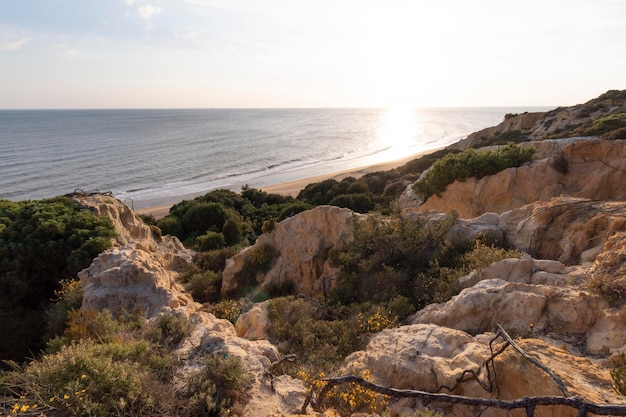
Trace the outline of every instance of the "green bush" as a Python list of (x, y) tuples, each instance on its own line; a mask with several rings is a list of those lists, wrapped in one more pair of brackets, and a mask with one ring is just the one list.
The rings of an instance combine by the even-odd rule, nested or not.
[(158, 220), (156, 225), (161, 231), (163, 235), (170, 235), (179, 237), (183, 235), (183, 231), (182, 226), (180, 220), (176, 217), (168, 215)]
[(222, 282), (221, 274), (210, 270), (206, 271), (206, 272), (194, 274), (189, 280), (186, 287), (190, 294), (191, 294), (195, 301), (202, 303), (209, 302), (215, 302), (219, 301)]
[(340, 278), (336, 288), (330, 293), (330, 301), (346, 305), (364, 302), (383, 303), (397, 296), (401, 295), (409, 298), (409, 304), (419, 309), (433, 300), (435, 289), (430, 281), (435, 279), (432, 269), (446, 252), (445, 235), (456, 219), (454, 213), (439, 222), (427, 222), (422, 219), (415, 220), (384, 218), (377, 216), (370, 216), (365, 220), (355, 220), (354, 239), (339, 250), (331, 252), (331, 261), (340, 268)]
[(626, 127), (626, 113), (620, 113), (618, 114), (611, 114), (597, 119), (592, 122), (591, 126), (584, 130), (583, 135), (599, 135), (606, 134), (613, 131)]
[(0, 359), (22, 360), (26, 356), (30, 356), (44, 345), (40, 335), (45, 333), (46, 310), (62, 277), (75, 277), (77, 272), (89, 266), (95, 257), (110, 246), (115, 235), (113, 226), (108, 218), (98, 218), (89, 211), (81, 208), (65, 196), (46, 200), (15, 202), (0, 200), (0, 305), (0, 334), (11, 334), (11, 338), (3, 338), (0, 342)]
[(348, 208), (356, 212), (361, 213), (367, 213), (375, 206), (369, 194), (362, 193), (360, 194), (343, 194), (336, 197), (331, 200), (328, 204), (340, 207)]
[(257, 275), (268, 272), (278, 254), (274, 247), (268, 244), (260, 244), (250, 249), (242, 268), (235, 276), (235, 280), (237, 283), (237, 289), (232, 293), (227, 296), (234, 297), (251, 293), (257, 288)]
[(188, 379), (186, 389), (186, 394), (189, 398), (188, 407), (186, 414), (194, 416), (221, 417), (228, 417), (234, 415), (240, 415), (247, 400), (247, 391), (252, 382), (252, 378), (247, 372), (239, 358), (222, 352), (216, 352), (205, 359), (202, 369)]
[(173, 411), (174, 387), (162, 384), (147, 364), (151, 357), (149, 343), (143, 342), (108, 343), (101, 344), (87, 340), (66, 346), (58, 353), (45, 355), (41, 359), (24, 366), (14, 366), (14, 370), (8, 374), (5, 383), (6, 394), (0, 400), (0, 408), (5, 410), (17, 408), (35, 413), (40, 411), (43, 415), (70, 416), (150, 415), (170, 415)]
[(147, 332), (148, 339), (165, 347), (170, 348), (176, 345), (184, 338), (191, 334), (192, 326), (187, 317), (181, 314), (160, 314), (153, 322)]
[(223, 234), (218, 232), (209, 231), (204, 234), (199, 236), (195, 240), (196, 248), (201, 251), (206, 251), (224, 248), (226, 246), (226, 242), (225, 238)]
[(413, 185), (414, 191), (424, 199), (444, 191), (448, 185), (455, 181), (460, 181), (472, 177), (480, 179), (485, 176), (492, 175), (507, 168), (520, 166), (524, 163), (531, 161), (535, 152), (534, 148), (510, 144), (491, 151), (477, 151), (473, 149), (468, 149), (458, 154), (449, 154), (433, 164), (430, 170), (419, 180)]

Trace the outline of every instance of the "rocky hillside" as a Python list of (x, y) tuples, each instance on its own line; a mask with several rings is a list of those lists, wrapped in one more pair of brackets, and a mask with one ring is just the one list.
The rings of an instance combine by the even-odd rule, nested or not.
[[(480, 403), (469, 405), (458, 399), (468, 397), (496, 402), (534, 397), (562, 398), (561, 404), (534, 408), (535, 416), (575, 416), (582, 403), (597, 411), (609, 405), (626, 405), (626, 399), (616, 391), (610, 369), (626, 355), (626, 309), (622, 295), (626, 265), (626, 143), (620, 135), (626, 92), (610, 92), (585, 104), (544, 113), (510, 116), (499, 126), (478, 132), (456, 146), (461, 149), (493, 142), (494, 137), (513, 132), (538, 150), (534, 162), (477, 180), (452, 183), (446, 191), (421, 203), (408, 190), (401, 200), (402, 217), (434, 224), (452, 209), (460, 215), (445, 236), (448, 242), (470, 241), (483, 235), (524, 253), (522, 257), (505, 259), (467, 273), (458, 280), (460, 292), (446, 302), (431, 304), (410, 316), (404, 324), (375, 333), (363, 349), (348, 356), (334, 375), (371, 373), (370, 381), (380, 387), (404, 390), (388, 401), (387, 413), (393, 416), (409, 416), (426, 407), (448, 416), (486, 416), (527, 415), (524, 408), (510, 411)], [(77, 197), (78, 202), (113, 220), (118, 232), (117, 245), (99, 256), (80, 276), (84, 289), (83, 310), (130, 310), (139, 306), (152, 321), (163, 315), (185, 315), (193, 325), (193, 331), (175, 349), (179, 362), (174, 373), (180, 381), (214, 349), (241, 358), (253, 380), (242, 416), (282, 416), (304, 412), (315, 415), (312, 405), (302, 410), (308, 392), (302, 380), (276, 372), (272, 364), (282, 358), (278, 348), (266, 340), (269, 323), (267, 303), (257, 304), (239, 318), (236, 326), (209, 313), (209, 306), (195, 303), (177, 279), (192, 255), (174, 238), (157, 235), (118, 200), (101, 196)], [(332, 250), (354, 239), (354, 217), (350, 210), (321, 206), (267, 226), (258, 241), (229, 260), (223, 273), (222, 294), (236, 294), (244, 284), (267, 290), (285, 285), (304, 298), (324, 297), (336, 284), (339, 270), (329, 257)], [(249, 262), (261, 248), (272, 247), (271, 263), (251, 272)], [(458, 401), (427, 396), (433, 393), (450, 396)], [(626, 415), (626, 407), (609, 413)]]

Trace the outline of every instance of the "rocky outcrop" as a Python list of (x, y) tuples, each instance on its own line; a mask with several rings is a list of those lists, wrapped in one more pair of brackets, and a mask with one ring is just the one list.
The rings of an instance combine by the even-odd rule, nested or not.
[(78, 203), (93, 210), (97, 215), (110, 217), (118, 234), (113, 248), (104, 252), (86, 269), (79, 274), (83, 288), (83, 310), (101, 311), (106, 308), (115, 314), (122, 310), (128, 312), (140, 310), (153, 321), (162, 315), (182, 315), (188, 318), (193, 327), (192, 334), (183, 339), (171, 354), (178, 359), (174, 381), (183, 385), (190, 375), (202, 367), (204, 358), (214, 352), (239, 357), (252, 381), (247, 393), (247, 400), (242, 415), (254, 417), (277, 417), (297, 412), (302, 406), (307, 392), (301, 381), (285, 375), (276, 376), (272, 381), (266, 372), (280, 356), (277, 348), (265, 340), (252, 341), (238, 336), (234, 326), (226, 320), (218, 319), (201, 309), (176, 281), (177, 275), (191, 259), (191, 254), (175, 237), (155, 235), (151, 229), (135, 216), (131, 210), (119, 201), (108, 195), (73, 196)]
[(275, 249), (278, 254), (271, 267), (266, 273), (259, 273), (255, 280), (261, 289), (274, 285), (281, 285), (288, 282), (292, 284), (296, 294), (317, 295), (324, 294), (335, 285), (339, 270), (329, 264), (329, 250), (339, 246), (352, 238), (352, 222), (354, 214), (351, 210), (330, 206), (320, 206), (313, 209), (299, 213), (278, 223), (274, 224), (273, 228), (259, 237), (254, 245), (245, 249), (228, 261), (223, 273), (222, 294), (231, 294), (239, 288), (238, 275), (244, 267), (247, 257), (260, 245), (269, 245)]
[(176, 283), (176, 276), (191, 262), (191, 252), (183, 247), (177, 238), (169, 236), (161, 237), (135, 216), (134, 212), (118, 200), (108, 195), (96, 194), (94, 195), (77, 195), (72, 198), (79, 204), (92, 210), (96, 215), (108, 217), (113, 223), (117, 236), (112, 248), (100, 254), (89, 267), (78, 274), (83, 290), (83, 310), (101, 311), (106, 308), (113, 313), (139, 311), (150, 317), (156, 315), (163, 307), (175, 308), (194, 304), (192, 297)]
[(452, 183), (439, 195), (433, 195), (417, 207), (414, 199), (404, 196), (405, 205), (400, 208), (425, 212), (434, 210), (446, 212), (455, 211), (463, 218), (473, 218), (488, 212), (500, 213), (538, 201), (544, 201), (564, 195), (595, 200), (602, 200), (623, 198), (625, 190), (621, 185), (626, 183), (626, 141), (620, 140), (611, 141), (595, 139), (568, 140), (534, 142), (528, 143), (538, 149), (538, 158), (530, 164), (515, 168), (510, 168), (493, 175), (479, 179), (470, 178)]
[[(532, 365), (511, 347), (495, 358), (495, 374), (491, 373), (492, 391), (484, 389), (490, 384), (484, 369), (479, 374), (480, 383), (469, 375), (460, 378), (464, 370), (478, 373), (491, 353), (489, 343), (495, 337), (491, 332), (473, 336), (462, 331), (430, 324), (417, 324), (382, 331), (371, 340), (364, 351), (354, 353), (346, 359), (345, 369), (356, 371), (370, 369), (378, 384), (404, 389), (412, 389), (482, 398), (519, 399), (528, 396), (559, 396), (563, 394), (554, 381), (538, 368)], [(586, 359), (574, 356), (565, 351), (540, 340), (530, 338), (517, 341), (521, 348), (544, 363), (549, 363), (550, 368), (562, 379), (569, 392), (588, 401), (602, 404), (622, 402), (611, 390), (609, 371)], [(497, 416), (506, 415), (501, 409), (476, 409), (461, 405), (447, 406), (440, 403), (429, 405), (446, 415), (459, 416), (472, 416), (479, 412), (481, 416)], [(575, 409), (558, 407), (540, 407), (535, 410), (535, 416), (571, 416)], [(398, 401), (390, 407), (397, 413), (412, 411), (416, 405), (406, 401)], [(515, 415), (524, 415), (521, 409)], [(457, 379), (464, 381), (457, 385)]]
[(453, 149), (464, 150), (470, 148), (474, 148), (483, 146), (498, 137), (503, 137), (503, 140), (506, 141), (506, 134), (516, 133), (519, 136), (528, 135), (537, 122), (545, 116), (546, 112), (536, 112), (530, 113), (526, 112), (524, 113), (510, 116), (505, 118), (505, 120), (496, 126), (490, 127), (471, 134), (465, 139), (458, 142), (449, 147)]

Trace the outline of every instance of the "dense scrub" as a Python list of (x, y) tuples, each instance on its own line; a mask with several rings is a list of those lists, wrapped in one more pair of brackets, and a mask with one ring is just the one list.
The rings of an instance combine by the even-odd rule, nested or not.
[(13, 202), (4, 200), (0, 201), (0, 285), (2, 289), (0, 296), (0, 334), (5, 335), (0, 342), (0, 359), (20, 360), (38, 351), (42, 344), (41, 336), (45, 329), (45, 310), (59, 288), (62, 279), (76, 276), (77, 272), (87, 267), (96, 256), (111, 245), (114, 229), (109, 219), (98, 218), (89, 211), (80, 208), (68, 198), (58, 197), (53, 199), (34, 201)]
[(507, 168), (517, 167), (527, 162), (531, 161), (535, 152), (534, 148), (512, 144), (508, 144), (495, 150), (478, 151), (473, 149), (468, 149), (458, 154), (448, 155), (434, 163), (431, 169), (413, 185), (414, 190), (421, 198), (426, 199), (431, 196), (443, 192), (449, 184), (455, 181), (473, 177), (479, 179), (485, 176), (492, 175)]
[(92, 416), (131, 415), (168, 416), (230, 416), (245, 403), (245, 395), (250, 379), (238, 358), (225, 356), (221, 351), (208, 356), (198, 370), (189, 374), (183, 382), (184, 390), (177, 389), (172, 382), (175, 360), (171, 351), (192, 329), (185, 316), (163, 315), (148, 323), (138, 315), (128, 315), (125, 320), (115, 320), (107, 310), (100, 313), (74, 311), (63, 335), (49, 344), (49, 351), (38, 360), (22, 365), (12, 363), (12, 370), (0, 374), (0, 414), (9, 415)]
[(176, 236), (187, 245), (204, 251), (240, 245), (247, 245), (253, 242), (262, 232), (262, 226), (267, 220), (274, 219), (279, 221), (312, 207), (308, 204), (294, 199), (292, 197), (266, 193), (252, 188), (244, 187), (241, 193), (237, 193), (222, 189), (213, 191), (192, 200), (186, 200), (172, 206), (167, 216), (155, 222), (164, 234), (170, 234)]

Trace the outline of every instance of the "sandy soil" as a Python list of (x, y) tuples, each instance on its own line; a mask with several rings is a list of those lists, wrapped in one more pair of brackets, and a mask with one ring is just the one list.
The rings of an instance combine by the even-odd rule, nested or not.
[[(299, 192), (309, 184), (322, 181), (326, 179), (335, 179), (339, 181), (349, 176), (359, 177), (372, 172), (389, 170), (403, 165), (410, 161), (418, 158), (422, 156), (436, 151), (443, 148), (439, 148), (412, 155), (408, 157), (392, 161), (329, 174), (312, 177), (290, 182), (264, 187), (261, 189), (266, 192), (292, 196), (296, 197)], [(135, 211), (140, 214), (150, 214), (158, 218), (165, 216), (169, 212), (169, 208), (174, 204), (169, 204), (139, 209)]]

